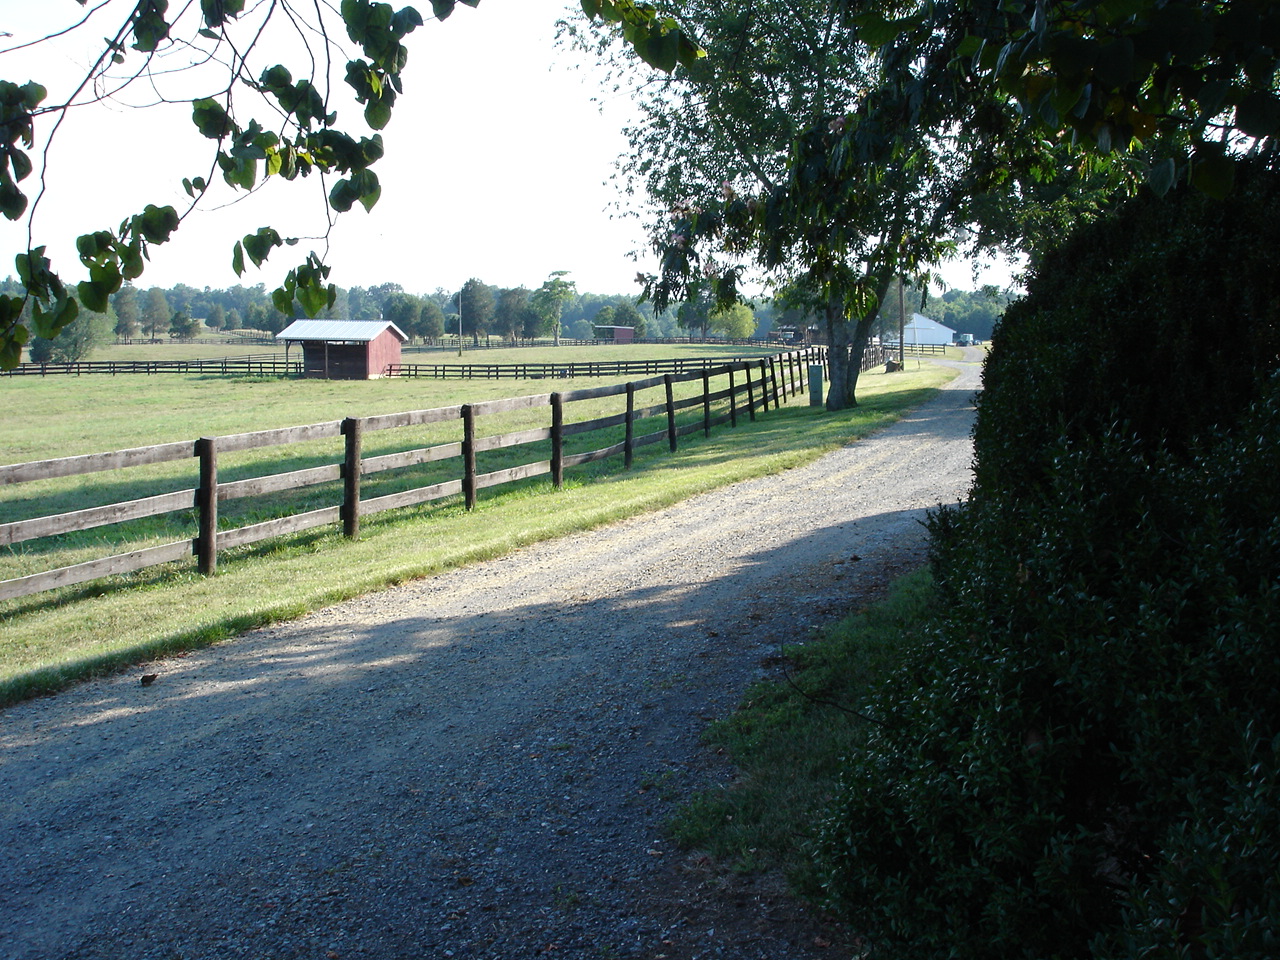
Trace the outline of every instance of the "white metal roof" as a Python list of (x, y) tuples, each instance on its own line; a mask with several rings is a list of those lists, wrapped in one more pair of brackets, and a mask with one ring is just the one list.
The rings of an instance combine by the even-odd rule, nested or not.
[(303, 341), (330, 341), (367, 342), (375, 339), (389, 327), (403, 343), (409, 339), (395, 324), (388, 321), (310, 320), (300, 320), (294, 321), (275, 337), (280, 340)]

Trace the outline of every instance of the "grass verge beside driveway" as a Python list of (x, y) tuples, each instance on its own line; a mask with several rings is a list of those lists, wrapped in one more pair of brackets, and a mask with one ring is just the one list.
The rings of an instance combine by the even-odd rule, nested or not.
[(701, 792), (683, 804), (668, 824), (674, 840), (707, 853), (721, 865), (741, 872), (775, 871), (785, 876), (794, 890), (813, 901), (822, 897), (821, 861), (815, 854), (821, 824), (834, 795), (844, 759), (861, 749), (873, 724), (865, 715), (867, 698), (919, 642), (929, 604), (933, 602), (932, 580), (925, 569), (896, 580), (885, 599), (819, 632), (811, 640), (782, 649), (787, 661), (785, 678), (762, 680), (750, 687), (737, 711), (707, 728), (705, 740), (724, 749), (738, 773), (733, 782)]

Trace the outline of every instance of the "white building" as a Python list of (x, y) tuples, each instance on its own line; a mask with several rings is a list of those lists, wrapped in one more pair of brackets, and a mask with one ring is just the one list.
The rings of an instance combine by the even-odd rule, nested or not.
[(905, 344), (922, 344), (945, 345), (953, 343), (955, 336), (955, 331), (918, 313), (912, 313), (908, 323), (904, 326), (903, 339)]

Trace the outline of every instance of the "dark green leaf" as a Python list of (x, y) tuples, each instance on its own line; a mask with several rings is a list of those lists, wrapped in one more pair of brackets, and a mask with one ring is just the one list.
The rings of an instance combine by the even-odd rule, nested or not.
[(244, 11), (245, 0), (201, 0), (201, 8), (205, 23), (210, 27), (221, 26), (227, 19), (234, 18)]
[(374, 100), (370, 100), (364, 111), (365, 120), (371, 129), (378, 130), (384, 129), (390, 120), (392, 111), (392, 103), (394, 99), (394, 91), (387, 89), (384, 96)]
[(665, 33), (654, 31), (639, 50), (640, 54), (645, 61), (656, 68), (668, 73), (672, 72), (678, 63), (679, 44), (676, 36), (672, 33)]
[(268, 227), (262, 227), (256, 234), (248, 235), (243, 238), (243, 249), (255, 266), (260, 266), (268, 257), (273, 248), (282, 244), (281, 237), (275, 229)]
[(349, 179), (339, 179), (330, 190), (329, 200), (331, 207), (338, 212), (347, 212), (359, 200), (359, 194)]
[(139, 0), (131, 17), (131, 26), (134, 39), (134, 49), (144, 52), (151, 52), (156, 50), (162, 41), (169, 37), (169, 23), (163, 18), (168, 6), (168, 0)]
[(176, 211), (172, 206), (158, 207), (148, 204), (142, 215), (134, 217), (132, 222), (135, 231), (139, 232), (148, 243), (158, 244), (166, 242), (172, 233), (179, 226), (180, 220)]
[(242, 244), (237, 241), (233, 248), (233, 252), (232, 267), (237, 276), (242, 276), (245, 270), (244, 255)]
[(402, 37), (413, 31), (417, 27), (423, 25), (423, 20), (419, 12), (412, 7), (405, 7), (395, 13), (392, 20), (392, 30), (397, 37)]
[(92, 312), (99, 313), (105, 313), (109, 303), (109, 292), (102, 287), (90, 281), (83, 281), (77, 284), (77, 295), (82, 305)]
[(14, 176), (17, 181), (25, 179), (30, 173), (32, 169), (32, 164), (27, 154), (19, 149), (12, 148), (9, 154), (14, 172)]
[(28, 198), (11, 182), (6, 178), (0, 182), (0, 211), (8, 220), (17, 220), (21, 218), (28, 206)]
[(1158, 196), (1165, 196), (1173, 185), (1176, 178), (1176, 165), (1173, 159), (1167, 159), (1152, 166), (1148, 176), (1148, 183), (1153, 192)]
[(141, 276), (144, 271), (144, 260), (141, 247), (141, 240), (136, 238), (130, 245), (117, 245), (117, 252), (120, 259), (122, 276), (128, 280), (134, 280)]
[(272, 293), (272, 302), (278, 312), (286, 316), (292, 315), (293, 309), (293, 300), (292, 289), (285, 287), (275, 289)]
[(22, 99), (22, 104), (29, 110), (35, 109), (47, 97), (47, 91), (45, 87), (35, 82), (29, 82), (20, 87), (20, 91)]
[(217, 101), (211, 98), (204, 98), (193, 102), (193, 122), (201, 134), (208, 138), (218, 140), (227, 136), (234, 132), (235, 125), (224, 107)]

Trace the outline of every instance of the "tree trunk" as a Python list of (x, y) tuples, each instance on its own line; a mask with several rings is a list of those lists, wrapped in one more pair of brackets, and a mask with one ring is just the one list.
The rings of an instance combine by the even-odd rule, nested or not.
[(829, 349), (829, 359), (830, 381), (826, 405), (827, 411), (838, 411), (847, 408), (853, 392), (848, 386), (849, 372), (849, 330), (842, 296), (834, 293), (829, 296), (825, 310)]
[(855, 393), (862, 366), (863, 357), (875, 316), (871, 314), (860, 319), (855, 326), (853, 333), (853, 338), (850, 352), (849, 367), (847, 378), (847, 390), (848, 406), (857, 406)]
[(857, 406), (856, 391), (864, 353), (879, 305), (884, 299), (892, 282), (892, 276), (883, 276), (876, 281), (876, 309), (859, 318), (855, 325), (847, 321), (842, 298), (833, 295), (828, 301), (826, 310), (829, 341), (831, 345), (831, 384), (826, 408), (833, 411)]

